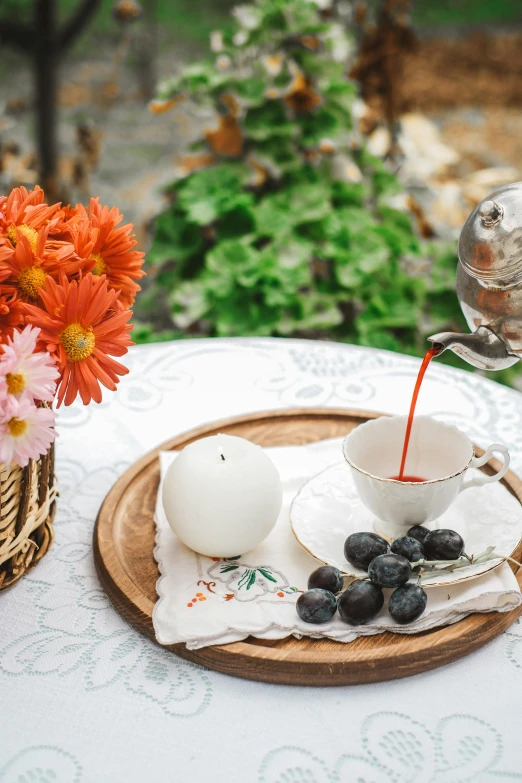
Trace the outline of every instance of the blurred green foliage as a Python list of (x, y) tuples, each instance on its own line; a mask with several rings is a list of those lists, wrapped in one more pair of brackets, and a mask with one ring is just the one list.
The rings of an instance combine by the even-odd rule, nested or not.
[[(188, 40), (197, 44), (203, 44), (207, 42), (210, 31), (226, 22), (228, 12), (232, 4), (232, 0), (206, 0), (195, 3), (191, 0), (142, 0), (141, 4), (150, 20), (154, 19), (161, 28), (167, 40), (175, 39), (180, 41)], [(91, 29), (94, 34), (101, 34), (115, 35), (118, 29), (112, 14), (112, 9), (115, 4), (115, 0), (104, 0), (99, 11), (92, 23)], [(58, 0), (58, 8), (60, 15), (64, 18), (78, 6), (79, 0)], [(21, 5), (31, 5), (37, 0), (9, 0)]]
[[(351, 117), (356, 88), (345, 77), (345, 49), (351, 45), (344, 28), (335, 17), (324, 17), (311, 0), (260, 0), (255, 5), (239, 7), (235, 26), (217, 42), (214, 60), (191, 65), (159, 88), (159, 101), (182, 98), (215, 110), (219, 126), (194, 145), (196, 151), (214, 156), (213, 164), (177, 179), (170, 188), (171, 204), (156, 220), (154, 241), (147, 257), (154, 277), (140, 303), (153, 321), (162, 292), (166, 294), (174, 330), (213, 335), (324, 335), (365, 345), (417, 354), (425, 351), (425, 335), (443, 328), (465, 328), (454, 291), (455, 251), (420, 243), (408, 214), (392, 205), (402, 188), (382, 160), (369, 155)], [(141, 339), (154, 337), (144, 329)]]
[(473, 25), (482, 25), (491, 23), (506, 24), (522, 21), (522, 7), (519, 0), (460, 0), (451, 0), (444, 2), (437, 0), (420, 0), (413, 3), (412, 13), (415, 27), (420, 30), (440, 26), (464, 27), (468, 29)]
[[(139, 307), (146, 320), (133, 331), (137, 342), (173, 339), (194, 335), (300, 335), (331, 338), (416, 354), (424, 353), (426, 334), (445, 329), (466, 329), (455, 294), (455, 247), (419, 241), (408, 214), (395, 208), (400, 185), (384, 163), (368, 154), (351, 118), (356, 89), (345, 77), (346, 52), (353, 45), (341, 19), (329, 13), (323, 15), (312, 0), (263, 0), (240, 8), (233, 23), (226, 21), (230, 0), (194, 4), (191, 0), (151, 0), (145, 8), (148, 21), (157, 20), (168, 40), (203, 41), (219, 23), (225, 26), (220, 51), (207, 61), (189, 65), (178, 77), (165, 81), (158, 96), (162, 99), (180, 95), (194, 103), (213, 108), (217, 116), (240, 134), (241, 150), (225, 154), (215, 133), (195, 144), (196, 150), (215, 153), (214, 165), (176, 179), (169, 190), (171, 205), (157, 218), (153, 245), (148, 256), (152, 281), (140, 298)], [(450, 4), (427, 0), (412, 6), (416, 28), (516, 21), (522, 14), (518, 1), (454, 0)], [(117, 38), (118, 27), (112, 16), (113, 0), (106, 0), (81, 41), (84, 47), (100, 32)], [(0, 14), (23, 20), (33, 14), (36, 0), (0, 0)], [(78, 0), (56, 0), (60, 19), (64, 19), (78, 6)], [(509, 383), (517, 372), (517, 367), (490, 377)], [(157, 303), (167, 300), (170, 324), (166, 323)], [(448, 363), (471, 368), (449, 352), (443, 357)]]
[[(211, 30), (227, 21), (227, 14), (232, 4), (232, 0), (205, 0), (196, 4), (191, 0), (142, 0), (145, 17), (150, 22), (155, 21), (163, 32), (166, 44), (170, 45), (173, 40), (188, 41), (198, 44), (206, 43)], [(95, 16), (90, 23), (84, 35), (80, 37), (76, 45), (83, 56), (88, 54), (88, 45), (92, 46), (94, 40), (99, 39), (100, 34), (107, 37), (116, 39), (119, 35), (119, 26), (114, 18), (112, 10), (117, 0), (104, 0)], [(34, 17), (35, 6), (38, 0), (0, 0), (0, 16), (26, 22)], [(79, 6), (82, 0), (56, 0), (56, 11), (59, 21), (65, 21)]]
[[(490, 24), (505, 25), (522, 21), (522, 6), (518, 0), (450, 0), (443, 2), (438, 0), (418, 0), (412, 3), (412, 15), (415, 28), (420, 31), (441, 27), (463, 28), (468, 31), (470, 26)], [(196, 43), (206, 43), (210, 30), (226, 25), (228, 13), (233, 4), (233, 0), (200, 0), (196, 3), (191, 0), (143, 0), (142, 5), (146, 8), (153, 4), (155, 18), (168, 38), (174, 37), (180, 40), (187, 39)], [(92, 30), (98, 33), (113, 33), (115, 28), (111, 10), (116, 0), (104, 0), (100, 10), (92, 25)], [(16, 7), (17, 15), (34, 5), (35, 0), (0, 0), (0, 10), (4, 3)], [(59, 13), (63, 16), (71, 12), (78, 4), (79, 0), (57, 0)]]

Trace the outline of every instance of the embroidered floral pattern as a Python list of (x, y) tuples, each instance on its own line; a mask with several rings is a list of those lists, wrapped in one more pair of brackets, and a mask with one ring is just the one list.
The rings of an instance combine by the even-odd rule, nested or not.
[(74, 756), (58, 747), (50, 746), (32, 746), (24, 749), (11, 758), (4, 767), (0, 769), (0, 783), (82, 783), (83, 777), (82, 767)]
[[(102, 783), (115, 753), (126, 754), (138, 719), (158, 738), (154, 758), (136, 757), (136, 774), (157, 779), (213, 777), (216, 756), (208, 753), (208, 761), (196, 761), (198, 714), (210, 725), (217, 746), (230, 742), (232, 720), (250, 704), (248, 741), (237, 745), (237, 757), (245, 782), (272, 783), (483, 783), (522, 779), (516, 735), (510, 715), (486, 720), (487, 702), (478, 715), (457, 714), (436, 697), (438, 672), (428, 674), (437, 711), (447, 716), (437, 725), (432, 706), (411, 697), (406, 682), (360, 689), (291, 690), (240, 681), (188, 664), (132, 630), (109, 604), (96, 578), (92, 557), (92, 526), (103, 497), (128, 464), (175, 432), (246, 410), (321, 405), (393, 410), (394, 391), (413, 381), (416, 365), (412, 358), (351, 346), (293, 340), (241, 339), (184, 341), (133, 348), (126, 358), (133, 372), (122, 381), (119, 394), (97, 407), (73, 406), (62, 411), (57, 449), (60, 492), (55, 543), (37, 568), (0, 599), (0, 692), (5, 713), (0, 736), (0, 783)], [(475, 375), (437, 366), (428, 383), (427, 409), (466, 430), (476, 442), (508, 442), (515, 471), (522, 469), (522, 441), (512, 434), (522, 431), (522, 405), (518, 393)], [(100, 697), (122, 706), (119, 731), (126, 748), (102, 741), (94, 758), (77, 726), (60, 726), (60, 714), (54, 713), (49, 725), (63, 730), (62, 748), (25, 739), (34, 704), (52, 696), (62, 698), (67, 716), (78, 702), (87, 721), (96, 721), (108, 733), (114, 730), (99, 709)], [(522, 625), (520, 621), (491, 645), (488, 654), (476, 653), (469, 662), (475, 680), (483, 679), (488, 689), (494, 680), (498, 699), (515, 699), (522, 683)], [(187, 602), (200, 591), (208, 599), (190, 611), (208, 611), (214, 600), (234, 602), (261, 589), (260, 577), (271, 590), (259, 592), (259, 601), (281, 601), (291, 587), (283, 575), (270, 571), (277, 584), (259, 574), (249, 590), (237, 586), (237, 568), (222, 574), (200, 575), (206, 584), (188, 585)], [(332, 750), (323, 756), (319, 719), (313, 717), (305, 749), (299, 715), (312, 701), (320, 707), (341, 702), (343, 720), (332, 728)], [(374, 687), (395, 689), (405, 714), (377, 713), (366, 718), (365, 697)], [(278, 720), (274, 735), (274, 700), (288, 694), (288, 720)], [(208, 393), (217, 377), (221, 393)], [(492, 653), (495, 657), (495, 674), (490, 674)], [(167, 766), (175, 758), (176, 768)]]
[(355, 752), (342, 754), (332, 766), (308, 750), (300, 747), (280, 747), (267, 754), (261, 764), (258, 773), (258, 783), (379, 783), (462, 783), (469, 781), (522, 780), (518, 765), (507, 769), (502, 765), (503, 743), (500, 733), (486, 721), (470, 715), (454, 714), (442, 719), (433, 732), (424, 724), (400, 713), (380, 712), (369, 716), (362, 724)]
[(0, 673), (10, 677), (31, 676), (68, 676), (74, 673), (82, 677), (86, 692), (118, 686), (131, 694), (142, 697), (169, 716), (188, 717), (199, 714), (208, 706), (212, 693), (210, 679), (204, 669), (184, 661), (138, 635), (121, 620), (119, 630), (114, 630), (113, 610), (105, 605), (106, 598), (99, 589), (82, 592), (71, 590), (68, 595), (58, 588), (54, 588), (37, 599), (37, 606), (49, 608), (43, 613), (40, 630), (25, 635), (6, 645), (0, 652)]
[(93, 572), (89, 531), (84, 531), (89, 542), (55, 543), (54, 559), (45, 558), (39, 566), (17, 586), (17, 598), (21, 610), (33, 614), (36, 621), (36, 629), (0, 646), (0, 676), (15, 677), (33, 676), (46, 677), (81, 676), (86, 693), (103, 688), (119, 688), (150, 703), (166, 715), (174, 717), (189, 717), (199, 714), (208, 707), (212, 694), (211, 681), (206, 671), (180, 659), (149, 641), (131, 629), (112, 607)]
[(205, 596), (201, 592), (197, 592), (194, 598), (192, 598), (190, 602), (188, 602), (187, 606), (190, 607), (196, 606), (198, 602), (203, 602), (207, 600)]
[(231, 593), (234, 598), (244, 602), (256, 600), (262, 596), (273, 594), (280, 597), (286, 594), (292, 594), (299, 591), (296, 587), (290, 586), (285, 576), (280, 572), (267, 565), (253, 566), (243, 563), (237, 557), (217, 561), (211, 567), (207, 569), (207, 573), (212, 579), (225, 585), (227, 589), (227, 596)]

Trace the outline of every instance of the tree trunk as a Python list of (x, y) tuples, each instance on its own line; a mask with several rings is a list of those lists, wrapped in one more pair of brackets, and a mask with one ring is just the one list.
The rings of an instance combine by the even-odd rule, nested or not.
[(47, 200), (51, 202), (59, 198), (59, 187), (57, 165), (57, 142), (56, 138), (57, 122), (57, 91), (59, 56), (57, 35), (56, 0), (36, 0), (36, 10), (35, 19), (36, 25), (34, 59), (36, 95), (36, 121), (40, 182), (46, 193)]
[(403, 110), (405, 85), (404, 70), (404, 57), (407, 52), (414, 50), (416, 43), (416, 37), (411, 25), (410, 0), (379, 0), (377, 6), (376, 24), (369, 23), (363, 18), (363, 34), (360, 42), (358, 58), (351, 69), (350, 74), (361, 86), (362, 97), (376, 113), (386, 120), (391, 136), (391, 148), (388, 154), (392, 156), (396, 150), (399, 117)]
[(135, 38), (137, 55), (136, 60), (137, 73), (140, 87), (140, 91), (144, 99), (148, 101), (154, 96), (157, 83), (157, 54), (158, 40), (157, 17), (157, 0), (149, 0), (144, 6), (144, 13)]

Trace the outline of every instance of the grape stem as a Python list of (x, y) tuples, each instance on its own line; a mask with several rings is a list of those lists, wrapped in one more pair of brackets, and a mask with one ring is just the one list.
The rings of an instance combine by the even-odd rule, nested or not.
[(365, 578), (363, 577), (357, 576), (354, 574), (349, 573), (345, 572), (340, 572), (340, 574), (343, 578), (345, 580), (349, 579), (351, 581), (357, 581)]
[[(477, 555), (468, 556), (465, 552), (458, 559), (450, 560), (430, 560), (422, 559), (415, 561), (411, 564), (414, 569), (418, 569), (418, 578), (417, 582), (419, 585), (422, 579), (445, 571), (452, 571), (470, 566), (484, 563), (494, 559), (499, 559), (504, 561), (508, 561), (522, 568), (522, 564), (509, 556), (505, 556), (495, 552), (495, 546), (489, 546), (487, 549)], [(349, 584), (356, 581), (368, 580), (368, 577), (360, 576), (350, 573), (341, 571), (340, 574), (344, 580), (350, 580)]]
[(485, 551), (477, 555), (463, 555), (456, 559), (441, 560), (431, 560), (421, 559), (414, 562), (414, 566), (423, 566), (433, 568), (439, 565), (443, 566), (443, 568), (436, 570), (444, 570), (444, 567), (465, 567), (492, 559), (498, 557), (503, 557), (493, 552), (495, 547), (488, 547)]
[[(504, 561), (508, 561), (522, 568), (522, 563), (520, 563), (509, 556), (505, 556), (495, 552), (495, 546), (489, 546), (485, 551), (477, 555), (473, 555), (469, 556), (465, 554), (456, 560), (423, 560), (415, 561), (415, 567), (421, 567), (420, 577), (425, 576), (429, 576), (442, 571), (451, 571), (471, 565), (480, 564), (487, 562), (494, 559), (500, 559)], [(431, 569), (427, 574), (424, 571), (425, 566)]]

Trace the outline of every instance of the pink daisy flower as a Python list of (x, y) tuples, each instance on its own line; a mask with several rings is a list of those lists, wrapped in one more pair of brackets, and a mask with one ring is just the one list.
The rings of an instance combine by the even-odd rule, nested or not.
[(32, 400), (51, 402), (54, 398), (56, 387), (56, 380), (59, 376), (59, 372), (53, 359), (47, 352), (34, 352), (40, 329), (27, 325), (22, 332), (14, 331), (13, 336), (9, 337), (0, 358), (0, 401), (2, 397), (2, 377), (9, 395), (13, 395), (17, 398), (28, 397)]
[(55, 415), (50, 408), (37, 408), (33, 401), (27, 398), (17, 399), (11, 395), (0, 409), (0, 464), (4, 462), (8, 469), (13, 462), (24, 468), (31, 459), (35, 459), (46, 453), (56, 437), (54, 429)]

